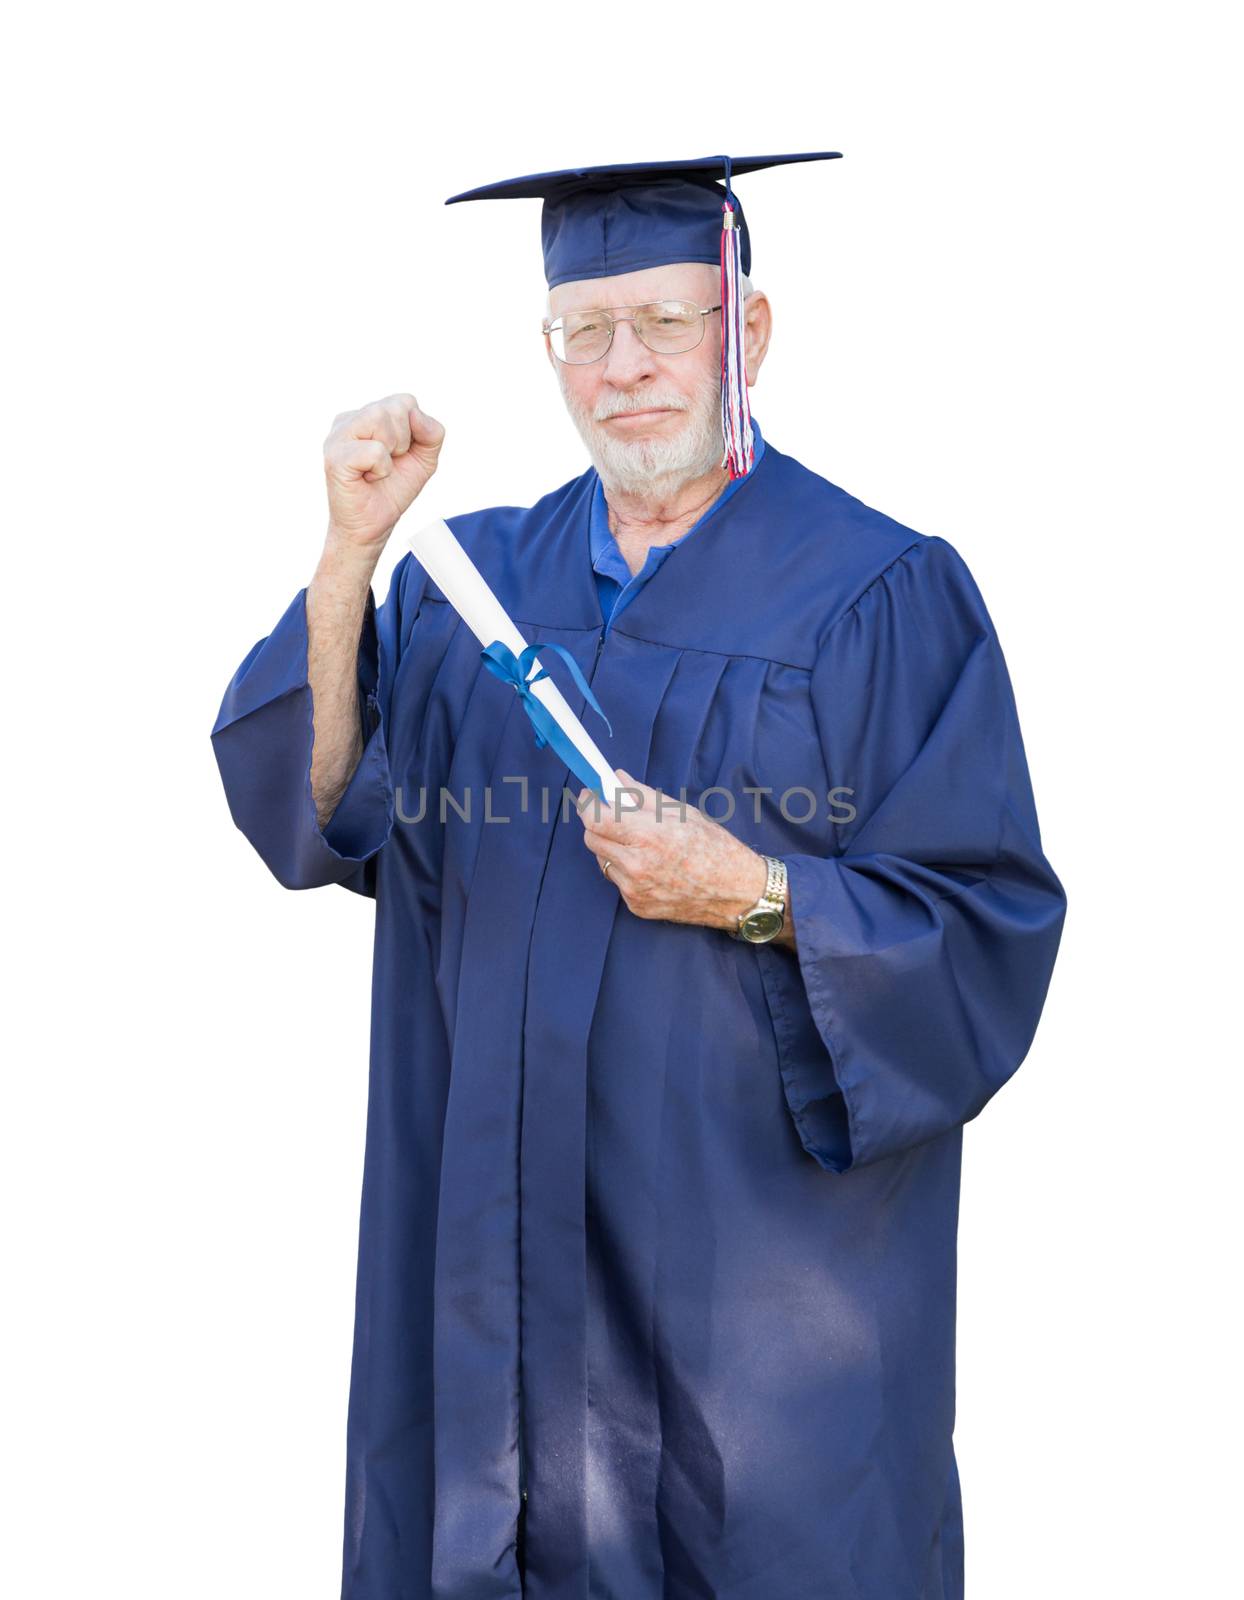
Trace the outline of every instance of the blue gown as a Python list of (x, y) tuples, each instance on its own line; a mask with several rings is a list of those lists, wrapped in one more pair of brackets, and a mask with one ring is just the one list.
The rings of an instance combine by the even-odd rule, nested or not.
[(582, 785), (535, 736), (514, 689), (483, 667), (479, 645), (411, 554), (399, 560), (383, 605), (368, 600), (358, 663), (365, 752), (335, 815), (321, 831), (312, 801), (304, 591), (245, 658), (227, 690), (211, 737), (234, 819), (279, 881), (290, 889), (336, 884), (375, 898), (373, 1026), (348, 1435), (342, 1600), (962, 1600), (963, 1532), (953, 1433), (956, 1240), (962, 1129), (1017, 1069), (1033, 1038), (1056, 954), (1066, 902), (1043, 852), (1007, 667), (977, 587), (952, 546), (891, 521), (769, 444), (749, 475), (661, 560), (605, 627), (588, 545), (594, 469), (525, 508), (498, 507), (448, 520), (525, 636), (569, 649), (613, 724), (610, 738), (553, 650), (540, 658), (616, 767), (699, 804), (752, 846), (786, 859), (798, 952), (737, 942), (715, 929), (637, 919), (598, 868), (571, 802)]

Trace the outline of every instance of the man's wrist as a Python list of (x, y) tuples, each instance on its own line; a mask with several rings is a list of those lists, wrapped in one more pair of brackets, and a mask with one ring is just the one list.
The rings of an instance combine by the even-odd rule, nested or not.
[(723, 914), (722, 928), (736, 932), (739, 920), (763, 895), (768, 881), (768, 864), (765, 856), (751, 849), (748, 858), (743, 861), (728, 904)]
[[(770, 872), (769, 865), (770, 858), (763, 853), (751, 851), (751, 859), (739, 873), (737, 896), (731, 900), (721, 926), (727, 931), (737, 936), (740, 920), (764, 899), (769, 899)], [(780, 888), (772, 897), (775, 905), (780, 897), (785, 926), (772, 942), (791, 943), (786, 936), (790, 916), (789, 887), (784, 870), (780, 875)]]
[(364, 590), (369, 588), (385, 546), (361, 546), (342, 535), (330, 525), (316, 571), (316, 578), (329, 583), (335, 588), (341, 587)]

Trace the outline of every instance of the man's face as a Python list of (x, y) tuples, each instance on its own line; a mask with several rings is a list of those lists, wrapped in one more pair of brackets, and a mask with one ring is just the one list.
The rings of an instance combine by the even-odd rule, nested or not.
[[(720, 466), (724, 451), (720, 415), (720, 312), (705, 315), (704, 339), (691, 351), (660, 355), (643, 344), (630, 321), (618, 321), (609, 351), (596, 362), (564, 365), (549, 351), (569, 411), (605, 486), (630, 494), (666, 490)], [(609, 278), (577, 281), (559, 285), (550, 293), (550, 319), (572, 312), (627, 307), (665, 299), (683, 300), (697, 307), (716, 306), (719, 296), (719, 269), (705, 264), (689, 263), (658, 267)]]

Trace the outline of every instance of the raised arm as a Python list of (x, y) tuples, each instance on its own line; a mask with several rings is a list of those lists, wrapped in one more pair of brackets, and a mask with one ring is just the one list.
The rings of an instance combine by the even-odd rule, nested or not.
[(211, 737), (233, 818), (283, 886), (301, 889), (336, 882), (364, 893), (375, 892), (367, 865), (390, 834), (393, 812), (383, 717), (378, 696), (381, 659), (388, 660), (388, 682), (396, 665), (403, 603), (409, 623), (422, 588), (405, 582), (409, 560), (399, 563), (386, 605), (376, 610), (370, 587), (375, 568), (396, 523), (434, 473), (445, 429), (419, 408), (412, 395), (401, 394), (337, 417), (323, 447), (331, 517), (323, 552), (311, 584), (297, 594), (271, 633), (249, 651), (226, 691)]
[(337, 416), (323, 446), (330, 515), (324, 551), (306, 594), (307, 670), (313, 701), (314, 741), (311, 764), (311, 785), (320, 827), (330, 820), (356, 769), (364, 747), (358, 690), (357, 659), (367, 600), (376, 566), (397, 522), (434, 473), (445, 431), (441, 424), (421, 411), (412, 394), (398, 394)]

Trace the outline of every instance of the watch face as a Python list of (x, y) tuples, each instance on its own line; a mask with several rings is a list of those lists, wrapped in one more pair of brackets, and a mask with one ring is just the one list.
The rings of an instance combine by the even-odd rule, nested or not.
[(740, 936), (750, 942), (764, 942), (774, 937), (782, 928), (784, 919), (779, 911), (761, 911), (751, 912), (744, 920), (740, 929)]

